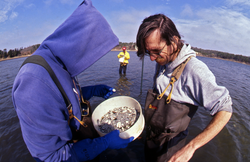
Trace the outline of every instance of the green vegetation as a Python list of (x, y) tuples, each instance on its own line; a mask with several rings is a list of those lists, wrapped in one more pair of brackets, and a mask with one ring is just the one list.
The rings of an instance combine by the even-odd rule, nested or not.
[[(239, 55), (231, 54), (229, 53), (212, 50), (205, 50), (200, 48), (194, 47), (191, 48), (195, 51), (196, 51), (198, 56), (212, 57), (216, 58), (220, 58), (243, 63), (248, 64), (250, 65), (250, 57)], [(30, 55), (34, 52), (36, 51), (36, 50), (40, 45), (41, 44), (38, 44), (25, 48), (16, 49), (12, 50), (12, 49), (7, 52), (7, 50), (8, 49), (0, 50), (0, 59), (12, 58), (17, 56), (21, 56)], [(119, 42), (119, 45), (118, 45), (112, 49), (115, 50), (122, 50), (123, 45), (124, 46), (128, 49), (126, 50), (136, 50), (136, 43), (132, 42), (128, 43), (123, 42)]]
[(135, 48), (136, 44), (133, 42), (127, 43), (121, 42), (119, 42), (119, 45), (118, 45), (112, 49), (115, 50), (122, 50), (122, 46), (123, 48), (125, 46), (127, 50), (135, 50)]
[(21, 56), (30, 55), (34, 52), (35, 52), (38, 47), (41, 45), (39, 44), (34, 45), (26, 48), (21, 47), (23, 48), (17, 49), (17, 48), (13, 50), (14, 49), (10, 49), (7, 53), (7, 49), (2, 50), (4, 51), (0, 50), (0, 59), (12, 58), (14, 57)]
[(250, 57), (239, 55), (232, 54), (224, 52), (212, 50), (205, 50), (200, 48), (194, 47), (191, 48), (195, 51), (196, 51), (198, 56), (212, 57), (225, 59), (228, 60), (235, 61), (247, 64), (250, 64)]

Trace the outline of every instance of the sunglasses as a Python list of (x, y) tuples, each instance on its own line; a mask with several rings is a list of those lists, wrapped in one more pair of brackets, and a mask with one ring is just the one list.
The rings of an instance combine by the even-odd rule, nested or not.
[(157, 53), (151, 53), (147, 50), (145, 50), (145, 55), (147, 56), (151, 56), (156, 57), (160, 56), (161, 53), (167, 44), (165, 44), (161, 50)]

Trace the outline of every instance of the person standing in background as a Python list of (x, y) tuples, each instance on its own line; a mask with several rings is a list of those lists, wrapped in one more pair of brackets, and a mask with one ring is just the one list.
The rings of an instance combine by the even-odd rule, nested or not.
[(122, 74), (122, 71), (124, 75), (126, 74), (127, 64), (129, 63), (128, 60), (130, 59), (130, 55), (129, 54), (126, 50), (126, 47), (123, 47), (122, 49), (123, 51), (119, 53), (117, 57), (119, 58), (120, 66), (119, 70), (119, 74)]

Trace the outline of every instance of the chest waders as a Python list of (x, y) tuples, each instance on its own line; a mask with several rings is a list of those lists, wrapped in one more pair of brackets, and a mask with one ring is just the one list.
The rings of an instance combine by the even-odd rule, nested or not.
[[(191, 58), (190, 57), (177, 67), (172, 74), (171, 79), (169, 84), (164, 91), (160, 94), (154, 93), (152, 89), (148, 90), (145, 106), (146, 133), (146, 140), (145, 149), (146, 153), (145, 153), (147, 161), (166, 161), (176, 152), (180, 149), (178, 146), (179, 141), (180, 141), (186, 137), (187, 128), (190, 122), (198, 107), (190, 104), (181, 103), (171, 100), (171, 96), (173, 89), (175, 81), (177, 81), (181, 75), (187, 63)], [(171, 90), (168, 96), (163, 95), (171, 85)], [(176, 148), (172, 147), (176, 145)], [(155, 77), (157, 77), (157, 73)], [(184, 142), (182, 145), (186, 143)]]

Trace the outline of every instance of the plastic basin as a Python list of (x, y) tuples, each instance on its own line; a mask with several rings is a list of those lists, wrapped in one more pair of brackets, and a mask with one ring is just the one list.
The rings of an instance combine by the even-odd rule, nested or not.
[(101, 119), (109, 110), (113, 110), (114, 108), (126, 106), (129, 107), (134, 107), (137, 111), (139, 113), (139, 117), (138, 118), (132, 126), (127, 130), (123, 132), (121, 132), (119, 136), (124, 139), (130, 138), (132, 135), (134, 138), (134, 140), (141, 134), (143, 130), (145, 125), (145, 120), (142, 111), (141, 106), (139, 102), (133, 98), (128, 96), (117, 96), (108, 99), (104, 101), (95, 108), (92, 115), (92, 119), (94, 127), (97, 131), (100, 136), (103, 136), (107, 134), (100, 131), (97, 121), (99, 119), (100, 122), (101, 120)]

